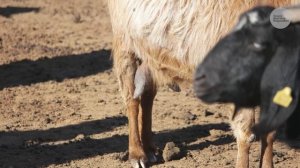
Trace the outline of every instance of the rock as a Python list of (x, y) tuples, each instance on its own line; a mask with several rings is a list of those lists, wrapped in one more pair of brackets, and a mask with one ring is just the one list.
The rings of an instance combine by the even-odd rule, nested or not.
[(81, 23), (82, 21), (81, 15), (78, 13), (74, 13), (73, 16), (74, 17), (73, 20), (74, 23)]
[(3, 41), (1, 37), (0, 40), (0, 49), (3, 49)]
[(180, 158), (182, 155), (182, 153), (179, 147), (176, 146), (174, 142), (168, 142), (165, 146), (165, 147), (163, 151), (163, 157), (164, 161), (167, 161), (165, 162), (173, 160), (180, 159)]
[(40, 144), (40, 140), (38, 139), (34, 139), (32, 140), (28, 140), (24, 142), (24, 147), (26, 148), (39, 145)]
[(214, 113), (207, 110), (205, 110), (204, 116), (207, 117), (213, 115), (214, 115)]
[(181, 90), (178, 84), (174, 83), (166, 85), (168, 86), (170, 91), (178, 92), (182, 91)]
[(84, 139), (85, 139), (85, 135), (83, 134), (79, 134), (73, 139), (76, 141), (80, 141)]
[[(183, 120), (187, 122), (189, 122), (197, 119), (197, 116), (189, 111), (183, 111), (185, 112), (176, 113), (172, 113), (171, 111), (170, 115), (171, 115), (173, 119), (178, 119)], [(165, 115), (164, 117), (166, 117)]]
[(173, 116), (173, 118), (177, 118), (187, 121), (191, 121), (196, 119), (198, 117), (196, 115), (191, 113), (190, 111), (186, 111), (188, 112), (184, 112), (177, 115), (179, 116)]
[(46, 124), (50, 124), (52, 121), (50, 118), (46, 118), (45, 121)]
[(224, 116), (220, 113), (217, 113), (213, 116), (216, 118), (222, 118)]
[(224, 131), (220, 130), (213, 129), (209, 131), (210, 135), (211, 136), (215, 138), (219, 137), (225, 134)]
[(191, 113), (192, 112), (186, 112), (185, 115), (185, 120), (194, 120), (198, 117), (196, 115)]
[(123, 152), (117, 153), (114, 155), (115, 159), (116, 159), (120, 161), (123, 161), (124, 162), (128, 160), (129, 152), (127, 151)]
[(102, 99), (101, 99), (97, 101), (99, 102), (97, 103), (102, 103), (106, 104), (106, 101)]

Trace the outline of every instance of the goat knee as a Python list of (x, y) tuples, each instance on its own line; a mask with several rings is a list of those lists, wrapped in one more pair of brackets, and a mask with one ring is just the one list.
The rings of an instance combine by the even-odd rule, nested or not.
[(251, 130), (252, 128), (255, 123), (255, 114), (254, 109), (241, 108), (243, 109), (238, 109), (239, 112), (237, 112), (232, 121), (231, 126), (234, 132), (234, 136), (238, 139), (237, 140), (250, 143), (254, 141), (255, 140), (255, 136), (252, 132)]

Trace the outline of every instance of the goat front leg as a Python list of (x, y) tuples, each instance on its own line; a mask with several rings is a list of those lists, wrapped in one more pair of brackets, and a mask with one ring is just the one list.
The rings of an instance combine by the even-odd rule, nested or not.
[(234, 110), (238, 110), (235, 114), (235, 115), (231, 124), (233, 131), (237, 141), (237, 149), (238, 151), (236, 164), (236, 168), (248, 168), (249, 166), (249, 152), (251, 144), (255, 139), (255, 135), (253, 134), (252, 133), (251, 129), (255, 122), (255, 114), (254, 109), (251, 109), (244, 108), (240, 109), (236, 109)]
[(121, 46), (114, 46), (114, 69), (117, 75), (121, 92), (125, 102), (129, 123), (129, 159), (131, 163), (134, 168), (138, 168), (141, 166), (144, 168), (146, 167), (147, 158), (143, 148), (139, 132), (139, 123), (138, 119), (139, 113), (140, 100), (134, 98), (134, 92), (135, 88), (134, 83), (134, 79), (137, 68), (136, 59), (134, 55), (128, 52), (123, 51)]
[(261, 151), (260, 166), (258, 167), (263, 168), (272, 168), (274, 167), (273, 162), (273, 143), (275, 138), (276, 132), (276, 130), (265, 135), (262, 135), (261, 140)]

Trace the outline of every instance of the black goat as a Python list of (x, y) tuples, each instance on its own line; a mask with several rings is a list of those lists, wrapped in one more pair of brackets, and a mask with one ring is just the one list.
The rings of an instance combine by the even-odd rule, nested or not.
[[(258, 132), (263, 133), (267, 133), (277, 128), (285, 122), (293, 113), (297, 107), (300, 89), (300, 23), (293, 23), (284, 29), (277, 29), (272, 26), (269, 17), (274, 8), (270, 7), (257, 7), (247, 12), (241, 16), (238, 26), (242, 26), (231, 33), (221, 40), (210, 52), (204, 60), (203, 63), (198, 66), (195, 78), (195, 90), (198, 97), (204, 101), (209, 103), (214, 102), (232, 102), (241, 107), (252, 107), (257, 105), (261, 105), (262, 109), (261, 119)], [(273, 102), (273, 99), (276, 93), (286, 87), (291, 87), (293, 100), (288, 107), (284, 107)], [(249, 17), (257, 17), (255, 19)]]
[(300, 85), (300, 7), (294, 7), (286, 10), (282, 14), (293, 22), (285, 29), (278, 29), (273, 26), (270, 21), (270, 16), (274, 8), (272, 7), (264, 6), (262, 7), (257, 7), (243, 14), (233, 31), (218, 42), (214, 48), (210, 51), (204, 60), (197, 68), (194, 85), (197, 97), (208, 103), (219, 102), (232, 102), (238, 107), (253, 107), (259, 105), (261, 109), (260, 122), (253, 128), (255, 134), (261, 136), (262, 142), (262, 156), (260, 166), (267, 167), (272, 167), (272, 146), (274, 138), (274, 132), (277, 128), (285, 123), (287, 124), (287, 134), (289, 138), (294, 138), (298, 136), (300, 132), (297, 126), (300, 126), (300, 105), (299, 101)]

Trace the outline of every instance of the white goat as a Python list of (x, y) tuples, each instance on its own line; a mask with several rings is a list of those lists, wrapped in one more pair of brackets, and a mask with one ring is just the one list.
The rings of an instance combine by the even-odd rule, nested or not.
[[(152, 132), (151, 128), (152, 122), (152, 110), (153, 100), (156, 94), (157, 86), (164, 84), (175, 83), (183, 87), (191, 87), (195, 66), (202, 61), (204, 56), (220, 37), (229, 31), (233, 24), (242, 12), (258, 4), (260, 0), (218, 0), (220, 1), (209, 0), (108, 0), (108, 4), (112, 23), (113, 35), (113, 48), (114, 68), (117, 75), (121, 91), (125, 101), (129, 119), (129, 159), (134, 167), (145, 166), (146, 161), (155, 161), (155, 148), (152, 142)], [(238, 147), (237, 168), (248, 167), (250, 142), (253, 138), (250, 129), (254, 122), (254, 112), (241, 112), (232, 123), (232, 127), (237, 140)], [(265, 0), (265, 3), (275, 6), (290, 5), (296, 0)], [(242, 109), (246, 111), (253, 109)]]

